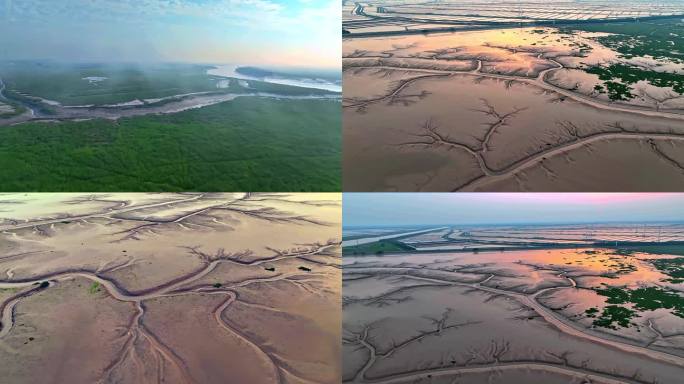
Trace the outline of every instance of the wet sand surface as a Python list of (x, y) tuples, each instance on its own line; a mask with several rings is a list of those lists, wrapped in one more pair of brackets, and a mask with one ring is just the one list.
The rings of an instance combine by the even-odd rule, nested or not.
[(340, 194), (72, 194), (6, 194), (0, 196), (0, 356), (0, 377), (12, 383), (58, 382), (63, 383), (339, 383), (340, 368)]
[[(599, 77), (576, 70), (584, 66), (618, 62), (625, 59), (600, 44), (588, 33), (561, 33), (552, 28), (520, 28), (414, 36), (343, 39), (344, 109), (344, 186), (347, 191), (673, 191), (684, 189), (684, 163), (680, 157), (684, 143), (684, 96), (674, 95), (666, 89), (639, 84), (640, 97), (627, 101), (611, 101), (604, 95), (592, 91)], [(669, 70), (684, 74), (682, 65), (673, 65)], [(635, 175), (632, 171), (637, 166), (650, 172)], [(665, 70), (657, 65), (652, 63), (652, 70)]]
[(678, 295), (684, 294), (684, 283), (668, 283), (666, 274), (654, 267), (653, 261), (674, 256), (636, 253), (621, 254), (609, 249), (587, 248), (468, 253), (412, 254), (373, 256), (345, 256), (343, 263), (343, 382), (375, 383), (674, 383), (679, 381), (684, 368), (684, 319), (667, 309), (641, 310), (630, 324), (613, 328), (596, 325), (589, 309), (596, 308), (599, 312), (611, 304), (599, 291), (612, 287), (627, 289), (664, 287)]

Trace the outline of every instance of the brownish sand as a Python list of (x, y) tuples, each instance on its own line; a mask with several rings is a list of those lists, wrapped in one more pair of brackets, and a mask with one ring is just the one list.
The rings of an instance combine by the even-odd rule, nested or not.
[[(438, 254), (423, 254), (344, 257), (343, 300), (344, 382), (367, 383), (588, 383), (674, 383), (679, 381), (684, 365), (684, 320), (665, 309), (640, 312), (633, 325), (611, 329), (594, 326), (584, 311), (591, 307), (605, 308), (607, 299), (590, 289), (597, 286), (624, 287), (662, 286), (664, 276), (647, 261), (654, 255), (615, 255), (609, 250), (590, 249), (586, 250), (547, 250)], [(684, 293), (684, 284), (669, 284), (671, 289)], [(627, 273), (618, 271), (628, 264), (631, 269)]]
[[(669, 98), (660, 90), (641, 86), (642, 96), (626, 102), (611, 102), (605, 95), (591, 92), (598, 79), (573, 68), (590, 63), (608, 63), (620, 60), (614, 52), (600, 45), (588, 35), (564, 35), (548, 29), (523, 28), (415, 36), (347, 39), (343, 41), (344, 95), (344, 189), (349, 191), (677, 191), (684, 188), (684, 163), (680, 155), (684, 139), (683, 98)], [(650, 170), (635, 174), (636, 168)]]
[(2, 322), (0, 329), (0, 381), (15, 383), (57, 382), (73, 383), (338, 383), (340, 372), (340, 194), (100, 194), (89, 196), (78, 194), (24, 194), (0, 196), (3, 219), (0, 224), (0, 310)]

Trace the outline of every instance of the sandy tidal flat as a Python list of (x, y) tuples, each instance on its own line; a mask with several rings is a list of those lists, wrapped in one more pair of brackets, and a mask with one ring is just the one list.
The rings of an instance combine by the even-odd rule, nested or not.
[(622, 287), (630, 292), (641, 288), (667, 285), (672, 295), (684, 294), (681, 283), (665, 283), (667, 276), (653, 266), (653, 255), (616, 253), (605, 249), (542, 250), (447, 254), (420, 254), (373, 256), (344, 256), (343, 270), (343, 381), (357, 383), (588, 383), (679, 383), (684, 367), (684, 318), (671, 309), (638, 310), (638, 315), (625, 324), (609, 323), (594, 313), (613, 313), (604, 289), (610, 287)]
[(0, 381), (15, 383), (59, 382), (67, 383), (337, 383), (340, 375), (340, 194), (57, 194), (0, 195), (0, 314)]
[[(576, 70), (585, 66), (621, 62), (617, 53), (601, 45), (590, 35), (562, 33), (553, 28), (522, 28), (412, 36), (344, 39), (343, 43), (344, 99), (344, 190), (353, 191), (673, 191), (684, 189), (684, 160), (681, 156), (684, 134), (681, 94), (661, 100), (660, 95), (673, 91), (640, 84), (634, 85), (641, 96), (628, 101), (610, 101), (605, 94), (592, 91), (599, 77)], [(649, 171), (635, 173), (635, 168)], [(679, 65), (674, 71), (684, 71)]]

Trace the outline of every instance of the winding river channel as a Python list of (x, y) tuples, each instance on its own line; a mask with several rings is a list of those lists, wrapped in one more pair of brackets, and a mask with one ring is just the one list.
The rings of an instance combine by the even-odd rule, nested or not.
[[(170, 114), (217, 104), (235, 99), (239, 97), (256, 97), (278, 99), (298, 100), (319, 99), (337, 100), (341, 98), (340, 94), (318, 95), (286, 95), (264, 92), (231, 93), (216, 91), (179, 95), (167, 97), (155, 103), (143, 104), (130, 104), (124, 103), (106, 106), (66, 106), (50, 103), (51, 113), (47, 113), (36, 107), (43, 103), (38, 102), (34, 103), (23, 100), (15, 99), (10, 100), (26, 109), (26, 112), (16, 116), (0, 120), (0, 126), (12, 125), (32, 121), (56, 121), (100, 119), (116, 120), (120, 118), (158, 114)], [(5, 84), (0, 77), (0, 100), (9, 101), (8, 97), (4, 94)]]

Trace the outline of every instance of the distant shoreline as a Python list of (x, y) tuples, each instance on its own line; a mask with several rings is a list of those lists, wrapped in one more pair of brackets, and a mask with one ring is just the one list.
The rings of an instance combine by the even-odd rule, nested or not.
[(641, 17), (637, 19), (633, 18), (606, 19), (584, 20), (544, 20), (532, 21), (524, 23), (509, 23), (487, 22), (474, 23), (466, 22), (455, 22), (433, 21), (424, 24), (444, 24), (444, 27), (419, 29), (388, 31), (364, 32), (353, 33), (347, 30), (343, 27), (342, 39), (401, 36), (423, 34), (447, 33), (486, 30), (538, 27), (550, 27), (567, 26), (583, 24), (619, 23), (674, 19), (680, 19), (684, 18), (684, 14), (679, 15), (653, 16)]
[[(208, 75), (246, 80), (260, 81), (275, 84), (293, 86), (303, 88), (310, 88), (340, 93), (342, 92), (341, 78), (338, 84), (325, 79), (299, 76), (294, 74), (290, 75), (254, 67), (233, 65), (218, 65), (207, 70)], [(245, 71), (245, 68), (253, 68), (255, 71)]]

